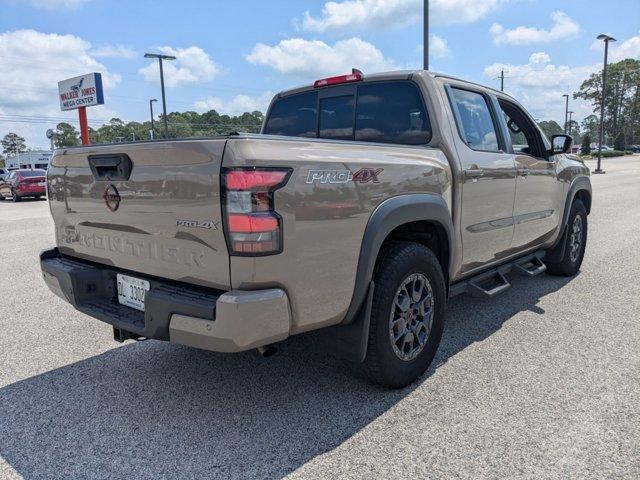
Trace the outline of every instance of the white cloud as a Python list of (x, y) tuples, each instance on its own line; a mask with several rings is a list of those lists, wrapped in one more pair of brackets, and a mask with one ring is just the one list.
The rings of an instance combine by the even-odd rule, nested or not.
[[(163, 54), (176, 56), (176, 60), (163, 62), (163, 67), (165, 80), (165, 84), (170, 87), (175, 87), (183, 84), (192, 83), (200, 83), (210, 81), (223, 73), (223, 68), (212, 60), (209, 54), (199, 47), (195, 46), (191, 46), (187, 48), (174, 48), (169, 46), (165, 46), (158, 49)], [(147, 67), (139, 68), (139, 73), (148, 81), (156, 83), (160, 83), (158, 60), (152, 60)]]
[[(578, 90), (582, 82), (593, 73), (599, 71), (599, 65), (590, 65), (573, 67), (553, 64), (550, 56), (544, 52), (537, 52), (530, 56), (528, 63), (518, 65), (497, 63), (486, 67), (484, 73), (493, 83), (503, 69), (505, 73), (505, 91), (522, 103), (532, 114), (536, 118), (543, 120), (554, 119), (561, 124), (564, 120), (564, 103), (562, 95), (567, 93), (571, 94)], [(579, 120), (592, 113), (592, 105), (580, 100), (571, 100), (570, 109), (576, 112), (574, 118)]]
[(73, 9), (78, 8), (92, 0), (19, 0), (19, 3), (26, 3), (31, 5), (35, 7), (49, 10), (64, 9)]
[(213, 109), (220, 113), (234, 116), (249, 112), (257, 111), (266, 112), (268, 106), (275, 93), (268, 91), (261, 95), (254, 97), (243, 95), (238, 95), (229, 100), (224, 100), (217, 97), (212, 97), (198, 101), (194, 104), (195, 108), (198, 112), (205, 112)]
[(117, 44), (119, 45), (104, 45), (95, 49), (90, 52), (94, 57), (101, 58), (119, 58), (132, 59), (139, 55), (138, 52), (131, 48), (123, 45)]
[(291, 74), (303, 77), (317, 77), (351, 72), (352, 67), (358, 68), (365, 72), (376, 72), (390, 70), (397, 68), (395, 63), (384, 56), (382, 52), (373, 45), (356, 37), (339, 41), (332, 46), (320, 40), (307, 40), (299, 38), (295, 38), (284, 40), (273, 46), (262, 44), (255, 45), (251, 53), (245, 57), (252, 64), (270, 67), (282, 73)]
[(497, 23), (493, 24), (489, 31), (492, 36), (495, 44), (527, 45), (537, 43), (547, 43), (575, 36), (580, 32), (580, 25), (563, 12), (557, 11), (551, 14), (553, 25), (549, 30), (539, 28), (522, 26), (511, 29), (506, 29), (501, 25)]
[[(609, 44), (609, 60), (613, 62), (618, 62), (622, 60), (630, 58), (633, 59), (640, 60), (640, 33), (639, 35), (632, 37), (620, 42), (614, 42)], [(599, 40), (595, 40), (591, 45), (591, 49), (595, 51), (603, 52), (604, 50), (603, 42)]]
[[(73, 35), (48, 34), (32, 30), (16, 30), (0, 34), (0, 109), (3, 115), (0, 125), (0, 137), (12, 130), (26, 138), (30, 146), (39, 146), (49, 144), (44, 135), (47, 128), (55, 127), (58, 118), (77, 119), (77, 112), (60, 112), (57, 91), (57, 81), (92, 72), (101, 72), (107, 98), (110, 90), (121, 81), (120, 75), (109, 72), (105, 66), (97, 61), (91, 54), (91, 44), (83, 39)], [(92, 107), (89, 118), (106, 118), (114, 113), (103, 107)], [(11, 116), (12, 122), (7, 121), (7, 116)], [(56, 117), (50, 120), (42, 117)], [(24, 123), (17, 122), (24, 119)]]
[[(305, 12), (301, 25), (302, 29), (309, 31), (323, 32), (329, 30), (342, 30), (358, 28), (366, 28), (395, 27), (423, 21), (423, 0), (344, 0), (342, 1), (330, 1), (325, 3), (319, 16), (312, 15), (309, 11)], [(435, 24), (445, 25), (470, 23), (478, 20), (498, 8), (500, 4), (509, 0), (430, 0), (430, 21)]]
[(451, 54), (448, 44), (447, 40), (434, 34), (435, 35), (431, 35), (429, 46), (429, 53), (433, 58), (440, 59), (448, 57)]

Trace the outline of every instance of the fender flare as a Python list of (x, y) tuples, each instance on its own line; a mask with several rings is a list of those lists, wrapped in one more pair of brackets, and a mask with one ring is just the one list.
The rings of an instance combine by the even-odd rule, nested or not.
[[(565, 246), (566, 242), (565, 241), (567, 233), (567, 226), (571, 207), (575, 198), (579, 191), (586, 191), (588, 194), (590, 199), (592, 199), (592, 187), (589, 177), (585, 176), (575, 177), (570, 186), (566, 198), (561, 225), (560, 233), (554, 245), (546, 252), (544, 260), (551, 262), (559, 262), (564, 256)], [(585, 205), (589, 212), (591, 207), (591, 201), (589, 205)]]
[[(592, 198), (592, 188), (591, 183), (589, 177), (585, 176), (579, 176), (572, 181), (568, 191), (564, 208), (562, 223), (563, 227), (566, 227), (571, 207), (577, 193), (582, 190), (586, 191), (589, 195), (590, 198)], [(589, 211), (591, 205), (585, 205)]]
[(440, 196), (433, 194), (408, 194), (390, 198), (378, 205), (371, 215), (365, 229), (358, 260), (354, 290), (350, 305), (341, 325), (347, 325), (353, 322), (361, 309), (366, 298), (371, 285), (375, 265), (381, 246), (389, 234), (396, 228), (404, 224), (419, 221), (430, 221), (436, 223), (445, 230), (449, 247), (449, 270), (453, 258), (454, 242), (454, 228), (449, 208), (444, 199)]

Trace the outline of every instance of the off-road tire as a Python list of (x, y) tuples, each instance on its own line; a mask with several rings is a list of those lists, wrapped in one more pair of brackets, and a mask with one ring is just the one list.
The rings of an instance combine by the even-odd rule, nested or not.
[[(379, 259), (374, 278), (375, 283), (367, 353), (364, 364), (368, 376), (375, 383), (388, 388), (402, 388), (417, 380), (427, 370), (433, 359), (439, 346), (445, 322), (446, 308), (446, 291), (444, 277), (439, 261), (430, 249), (420, 244), (409, 242), (393, 242), (384, 248)], [(419, 354), (409, 361), (401, 359), (395, 351), (391, 338), (390, 318), (398, 290), (412, 274), (420, 274), (428, 280), (433, 298), (432, 307), (434, 313), (429, 334)]]
[[(588, 222), (586, 209), (581, 200), (575, 199), (571, 208), (567, 225), (567, 232), (564, 239), (564, 254), (561, 260), (557, 262), (545, 262), (547, 269), (547, 273), (558, 276), (573, 276), (579, 271), (584, 257), (587, 241), (587, 230)], [(575, 234), (574, 230), (576, 223), (580, 223), (580, 229), (579, 236)], [(572, 246), (577, 239), (579, 242), (579, 251), (576, 252)]]

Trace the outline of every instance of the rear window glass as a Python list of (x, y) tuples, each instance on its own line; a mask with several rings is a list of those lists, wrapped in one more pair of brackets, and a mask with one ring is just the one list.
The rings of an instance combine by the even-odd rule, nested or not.
[(265, 126), (264, 134), (305, 137), (316, 137), (317, 99), (317, 91), (290, 96), (276, 102), (271, 109), (268, 120)]
[(22, 177), (41, 177), (46, 175), (46, 172), (43, 170), (29, 170), (25, 171), (20, 171), (19, 174)]
[(354, 96), (348, 96), (332, 97), (321, 99), (320, 104), (320, 137), (325, 139), (352, 140), (353, 136), (354, 104)]
[[(323, 89), (323, 96), (320, 100), (319, 129), (319, 138), (413, 145), (428, 144), (432, 136), (431, 125), (418, 88), (413, 83), (404, 81), (366, 83), (357, 86), (357, 101), (353, 95), (331, 97), (331, 88)], [(316, 121), (318, 116), (316, 111), (317, 91), (286, 97), (276, 102), (272, 108), (264, 130), (264, 134), (310, 137), (316, 137)]]
[(405, 82), (395, 83), (366, 84), (359, 87), (358, 94), (355, 139), (361, 141), (414, 145), (427, 144), (431, 138), (431, 126), (419, 93), (415, 85)]

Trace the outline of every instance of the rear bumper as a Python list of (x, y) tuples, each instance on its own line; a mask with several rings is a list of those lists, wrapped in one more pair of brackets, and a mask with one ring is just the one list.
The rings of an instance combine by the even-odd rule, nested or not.
[(79, 311), (109, 324), (122, 331), (142, 337), (173, 342), (208, 350), (222, 352), (239, 352), (283, 340), (289, 336), (291, 321), (288, 297), (282, 289), (224, 292), (180, 285), (151, 278), (133, 273), (135, 277), (147, 279), (152, 287), (145, 297), (145, 313), (119, 304), (117, 300), (116, 273), (127, 273), (109, 266), (99, 265), (60, 255), (57, 249), (44, 251), (40, 256), (41, 268), (45, 283), (55, 294), (75, 307)]
[(15, 188), (16, 193), (21, 196), (44, 196), (46, 193), (46, 188), (39, 186), (22, 186)]

